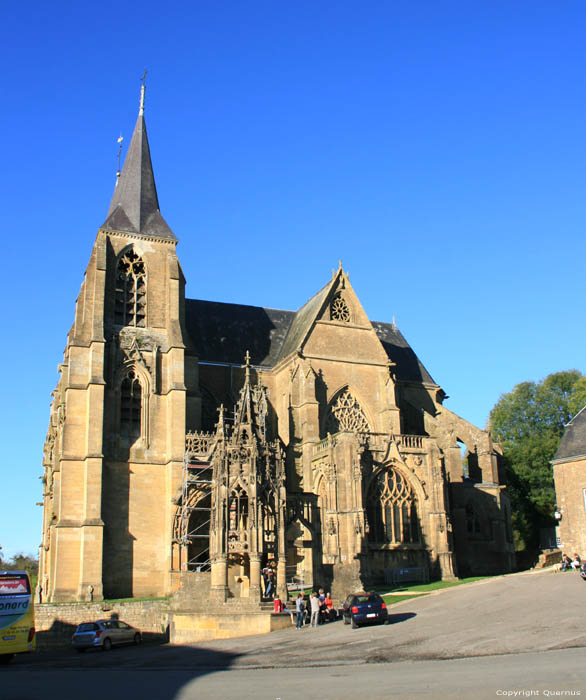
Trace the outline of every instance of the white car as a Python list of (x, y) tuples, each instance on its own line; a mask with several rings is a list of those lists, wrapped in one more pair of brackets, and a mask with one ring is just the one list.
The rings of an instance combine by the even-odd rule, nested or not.
[(112, 619), (106, 619), (93, 622), (80, 623), (72, 637), (72, 645), (77, 651), (82, 652), (89, 648), (100, 648), (104, 651), (109, 651), (114, 645), (123, 644), (132, 644), (139, 645), (142, 639), (140, 631), (124, 622), (120, 620)]

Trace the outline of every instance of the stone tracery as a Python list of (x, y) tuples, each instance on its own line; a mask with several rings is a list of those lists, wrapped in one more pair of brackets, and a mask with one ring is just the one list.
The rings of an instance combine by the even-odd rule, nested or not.
[(419, 541), (419, 531), (417, 511), (417, 499), (411, 485), (403, 475), (395, 467), (383, 469), (376, 475), (368, 490), (367, 499), (367, 515), (369, 526), (369, 538), (370, 542), (401, 544)]
[(350, 323), (350, 311), (345, 299), (339, 294), (332, 299), (330, 307), (330, 320), (340, 321), (346, 323)]
[(128, 326), (145, 327), (146, 323), (146, 270), (144, 262), (131, 248), (119, 259), (116, 275), (115, 320), (118, 325)]
[(359, 433), (370, 432), (370, 428), (364, 412), (356, 399), (349, 389), (345, 388), (330, 405), (326, 421), (326, 431), (331, 434), (342, 431)]

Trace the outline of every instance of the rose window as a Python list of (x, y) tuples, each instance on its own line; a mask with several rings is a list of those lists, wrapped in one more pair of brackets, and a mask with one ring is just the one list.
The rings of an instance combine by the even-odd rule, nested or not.
[(340, 321), (346, 323), (350, 323), (350, 312), (348, 306), (346, 302), (342, 296), (338, 295), (332, 300), (330, 310), (330, 320)]

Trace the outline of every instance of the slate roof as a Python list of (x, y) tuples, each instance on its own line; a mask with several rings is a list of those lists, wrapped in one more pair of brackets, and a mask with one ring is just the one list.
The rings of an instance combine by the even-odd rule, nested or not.
[(404, 381), (418, 381), (436, 384), (433, 379), (419, 359), (395, 324), (391, 324), (379, 322), (371, 322), (376, 333), (380, 340), (389, 358), (396, 363), (394, 371), (397, 378)]
[(144, 116), (141, 109), (126, 156), (121, 174), (114, 192), (106, 220), (102, 227), (130, 233), (167, 239), (176, 240), (175, 236), (159, 212), (159, 206)]
[(554, 459), (554, 461), (586, 455), (586, 406), (567, 424)]
[(200, 361), (226, 363), (239, 365), (243, 364), (246, 351), (250, 352), (252, 365), (272, 367), (278, 362), (285, 338), (295, 316), (295, 312), (276, 310), (246, 305), (186, 299), (185, 303), (186, 324), (188, 332), (195, 345)]
[(281, 350), (280, 357), (284, 358), (292, 352), (295, 352), (306, 336), (309, 331), (312, 324), (327, 296), (331, 286), (331, 281), (320, 290), (303, 306), (295, 313), (283, 346)]
[[(252, 364), (256, 366), (273, 367), (278, 362), (296, 350), (309, 328), (329, 289), (329, 283), (296, 312), (236, 304), (200, 300), (186, 299), (186, 327), (201, 361), (243, 365), (246, 351), (250, 352)], [(435, 383), (429, 374), (396, 326), (392, 324), (372, 322), (374, 329), (390, 359), (396, 363), (395, 373), (398, 380)]]

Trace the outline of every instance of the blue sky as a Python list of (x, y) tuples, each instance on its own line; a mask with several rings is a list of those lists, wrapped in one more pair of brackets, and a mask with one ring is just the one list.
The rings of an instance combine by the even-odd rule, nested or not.
[(114, 185), (118, 135), (122, 132), (127, 147), (137, 115), (140, 77), (148, 67), (146, 116), (161, 210), (180, 242), (178, 252), (187, 280), (187, 296), (296, 310), (327, 281), (340, 258), (365, 309), (373, 320), (395, 321), (436, 381), (450, 394), (446, 406), (481, 427), (498, 397), (522, 380), (538, 380), (556, 370), (585, 368), (584, 280), (586, 195), (586, 11), (583, 2), (323, 1), (272, 2), (204, 0), (193, 2), (33, 2), (4, 7), (0, 49), (4, 71), (0, 96), (3, 166), (0, 171), (5, 249), (1, 282), (4, 302), (2, 434), (0, 541), (5, 553), (36, 552), (41, 536), (41, 461), (50, 401), (80, 285), (97, 230), (105, 218)]

